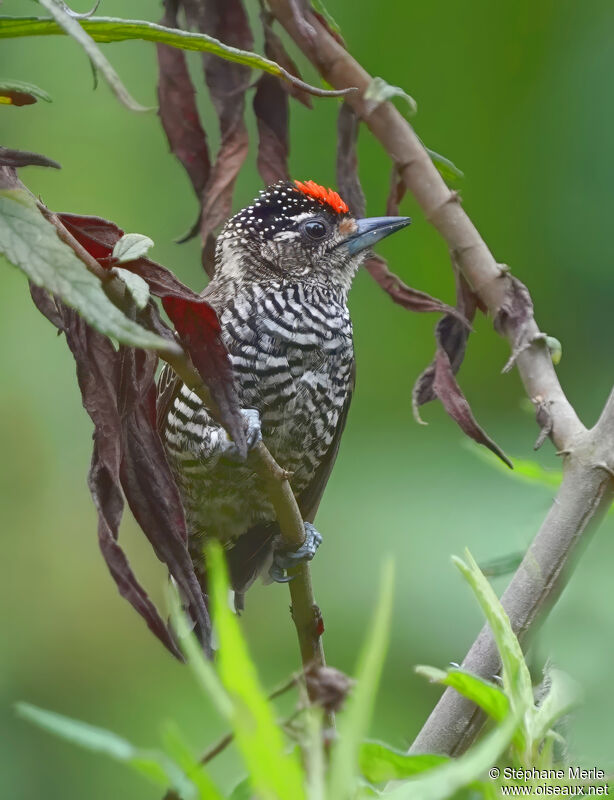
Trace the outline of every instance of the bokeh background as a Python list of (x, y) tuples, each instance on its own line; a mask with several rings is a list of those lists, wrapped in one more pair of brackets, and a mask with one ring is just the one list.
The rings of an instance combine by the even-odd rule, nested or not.
[[(530, 286), (540, 326), (564, 344), (559, 376), (584, 422), (593, 423), (611, 386), (614, 290), (611, 187), (614, 173), (614, 98), (610, 89), (614, 66), (614, 8), (609, 0), (521, 0), (496, 4), (486, 0), (372, 3), (365, 0), (327, 0), (353, 52), (369, 71), (408, 91), (419, 103), (414, 125), (427, 145), (449, 157), (466, 173), (461, 188), (465, 206), (496, 255)], [(2, 627), (0, 796), (10, 798), (158, 799), (160, 791), (116, 765), (58, 742), (15, 718), (11, 704), (21, 699), (112, 729), (147, 747), (158, 744), (161, 723), (174, 718), (198, 751), (224, 731), (222, 723), (202, 699), (187, 671), (171, 659), (117, 592), (97, 550), (95, 516), (85, 483), (91, 447), (91, 424), (81, 406), (71, 358), (64, 343), (31, 304), (24, 275), (2, 263), (0, 302), (0, 494)], [(325, 646), (330, 663), (351, 674), (378, 589), (379, 564), (392, 553), (397, 574), (393, 635), (371, 733), (401, 747), (410, 743), (439, 693), (412, 674), (413, 665), (460, 661), (482, 622), (476, 604), (449, 560), (467, 545), (481, 562), (525, 548), (550, 505), (549, 491), (511, 479), (482, 461), (463, 443), (461, 433), (436, 405), (423, 409), (428, 428), (413, 423), (410, 405), (411, 384), (433, 355), (433, 316), (413, 316), (394, 306), (366, 274), (360, 274), (351, 295), (359, 375), (345, 440), (317, 522), (326, 539), (312, 570), (317, 595), (326, 619)], [(93, 92), (91, 67), (77, 45), (63, 37), (1, 42), (0, 75), (36, 83), (52, 94), (53, 104), (1, 109), (2, 144), (43, 153), (61, 162), (62, 172), (29, 168), (21, 177), (54, 209), (102, 215), (156, 240), (154, 256), (196, 289), (204, 284), (197, 243), (174, 244), (195, 218), (196, 203), (183, 171), (170, 154), (156, 114), (133, 114), (117, 104), (104, 84)], [(537, 637), (533, 659), (538, 666), (547, 655), (585, 687), (585, 702), (571, 723), (572, 759), (586, 765), (612, 769), (614, 606), (612, 602), (613, 526), (609, 517), (590, 544), (569, 586)], [(487, 320), (479, 319), (459, 378), (479, 420), (511, 456), (530, 457), (536, 430), (516, 374), (500, 375), (508, 351)], [(265, 683), (272, 688), (298, 666), (297, 642), (288, 617), (288, 589), (258, 585), (250, 592), (243, 624)], [(453, 302), (453, 285), (446, 249), (410, 197), (401, 208), (415, 219), (412, 228), (380, 245), (392, 267), (410, 284)], [(293, 104), (291, 165), (294, 176), (334, 186), (336, 100), (316, 99), (313, 112)], [(134, 96), (145, 105), (155, 105), (156, 64), (153, 44), (134, 42), (103, 47)], [(390, 167), (378, 144), (364, 131), (360, 143), (361, 172), (370, 214), (383, 214)], [(121, 534), (138, 574), (160, 599), (165, 576), (129, 517)], [(158, 20), (160, 5), (149, 0), (103, 0), (99, 14)], [(249, 202), (260, 187), (253, 149), (236, 189), (235, 209)], [(210, 142), (217, 141), (217, 125), (203, 91), (197, 54), (191, 57)], [(229, 787), (241, 774), (230, 750), (214, 764), (214, 773)], [(33, 3), (4, 0), (2, 14), (17, 15), (42, 11)], [(550, 444), (535, 457), (546, 467), (557, 468)], [(305, 78), (318, 80), (306, 64)], [(246, 0), (255, 19), (257, 3)]]

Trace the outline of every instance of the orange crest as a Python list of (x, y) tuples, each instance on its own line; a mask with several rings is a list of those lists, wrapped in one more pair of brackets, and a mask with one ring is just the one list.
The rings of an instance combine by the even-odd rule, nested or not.
[(294, 183), (298, 190), (307, 195), (329, 206), (338, 213), (348, 213), (349, 209), (347, 205), (342, 199), (337, 192), (319, 185), (311, 180), (304, 182), (295, 180)]

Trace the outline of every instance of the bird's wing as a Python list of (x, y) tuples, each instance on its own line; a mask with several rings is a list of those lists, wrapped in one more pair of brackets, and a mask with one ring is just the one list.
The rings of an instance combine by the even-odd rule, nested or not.
[(333, 468), (338, 452), (342, 435), (345, 427), (355, 384), (356, 370), (354, 360), (351, 369), (351, 379), (348, 394), (341, 412), (333, 440), (328, 451), (319, 466), (311, 482), (296, 499), (304, 521), (313, 522), (326, 486)]
[(162, 435), (168, 415), (171, 409), (176, 396), (182, 384), (181, 380), (168, 364), (163, 367), (159, 377), (157, 386), (156, 415), (157, 429), (159, 434)]

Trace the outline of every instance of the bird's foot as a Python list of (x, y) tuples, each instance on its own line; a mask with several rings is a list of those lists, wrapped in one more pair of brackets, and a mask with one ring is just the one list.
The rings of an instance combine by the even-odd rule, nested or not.
[[(241, 409), (241, 413), (246, 422), (246, 439), (248, 453), (262, 438), (260, 415), (256, 409)], [(244, 461), (243, 457), (234, 441), (229, 438), (225, 431), (223, 432), (226, 437), (222, 444), (222, 450), (221, 457), (234, 462), (240, 462)]]
[(275, 550), (273, 556), (273, 562), (268, 573), (270, 577), (274, 582), (285, 583), (289, 581), (294, 577), (286, 574), (286, 570), (295, 567), (301, 563), (311, 561), (322, 541), (322, 536), (310, 522), (304, 522), (305, 534), (305, 541), (297, 551), (290, 551), (284, 547)]

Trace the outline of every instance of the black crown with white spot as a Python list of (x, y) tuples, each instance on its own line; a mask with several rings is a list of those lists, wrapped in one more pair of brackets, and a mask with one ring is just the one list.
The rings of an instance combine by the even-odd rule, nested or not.
[(326, 215), (333, 223), (349, 213), (348, 207), (336, 192), (317, 185), (312, 181), (304, 182), (281, 181), (262, 190), (252, 204), (241, 211), (227, 222), (220, 236), (220, 239), (242, 237), (257, 237), (262, 240), (274, 238), (277, 233), (296, 230), (301, 222), (308, 216), (319, 214)]

